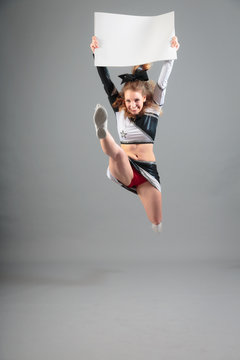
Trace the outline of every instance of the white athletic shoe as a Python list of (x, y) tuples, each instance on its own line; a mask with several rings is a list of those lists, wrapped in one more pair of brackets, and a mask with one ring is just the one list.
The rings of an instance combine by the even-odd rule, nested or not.
[(96, 130), (96, 134), (99, 139), (105, 138), (106, 137), (107, 127), (107, 112), (105, 108), (102, 105), (98, 104), (97, 104), (93, 118), (94, 120)]
[(157, 225), (156, 224), (152, 224), (152, 229), (155, 233), (159, 233), (162, 232), (162, 223), (161, 223)]

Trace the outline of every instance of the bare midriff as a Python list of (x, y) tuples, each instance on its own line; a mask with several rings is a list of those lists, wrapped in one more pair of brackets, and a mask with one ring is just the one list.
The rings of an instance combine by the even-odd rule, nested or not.
[(121, 144), (121, 147), (125, 152), (128, 156), (135, 160), (144, 161), (154, 161), (156, 160), (153, 152), (153, 144)]

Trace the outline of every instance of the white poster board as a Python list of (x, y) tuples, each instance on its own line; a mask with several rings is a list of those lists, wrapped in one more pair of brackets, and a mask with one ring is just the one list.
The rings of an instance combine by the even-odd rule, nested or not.
[(94, 32), (99, 42), (100, 47), (95, 50), (95, 66), (132, 66), (162, 60), (177, 59), (176, 49), (170, 47), (171, 38), (175, 35), (174, 18), (174, 11), (168, 13), (156, 16), (136, 16), (126, 15), (95, 12), (94, 27)]

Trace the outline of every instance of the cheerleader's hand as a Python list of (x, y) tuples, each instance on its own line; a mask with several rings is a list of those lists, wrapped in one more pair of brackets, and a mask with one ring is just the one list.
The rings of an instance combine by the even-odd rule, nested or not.
[(93, 53), (94, 53), (96, 48), (99, 48), (98, 40), (97, 40), (96, 36), (92, 36), (92, 41), (90, 45), (90, 47)]
[(176, 48), (176, 50), (178, 50), (180, 46), (179, 41), (178, 43), (178, 39), (175, 35), (171, 40), (171, 46), (172, 48)]

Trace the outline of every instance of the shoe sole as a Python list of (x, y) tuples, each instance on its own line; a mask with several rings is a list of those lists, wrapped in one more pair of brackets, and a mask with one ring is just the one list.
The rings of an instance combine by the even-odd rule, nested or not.
[(94, 120), (97, 130), (97, 136), (100, 138), (104, 138), (106, 135), (106, 131), (103, 127), (107, 120), (107, 113), (105, 109), (101, 106), (97, 105), (97, 107), (94, 116)]

